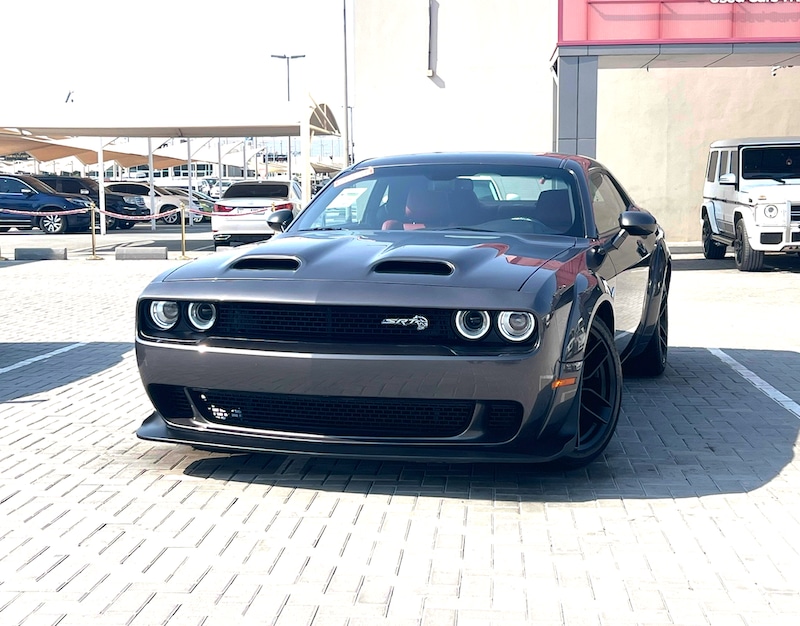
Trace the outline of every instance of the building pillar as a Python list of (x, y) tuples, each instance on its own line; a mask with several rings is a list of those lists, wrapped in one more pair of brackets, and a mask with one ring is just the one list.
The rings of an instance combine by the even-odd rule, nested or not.
[(568, 154), (577, 154), (596, 158), (598, 60), (597, 56), (566, 56), (557, 58), (556, 73), (554, 80), (554, 149), (558, 152)]

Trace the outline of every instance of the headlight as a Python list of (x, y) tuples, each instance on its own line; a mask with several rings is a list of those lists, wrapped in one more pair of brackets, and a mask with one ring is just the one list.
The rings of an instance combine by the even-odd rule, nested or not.
[(216, 320), (216, 307), (210, 303), (201, 303), (193, 302), (188, 305), (187, 313), (189, 321), (193, 326), (199, 330), (203, 331), (207, 330), (213, 326)]
[(530, 338), (534, 332), (536, 327), (535, 317), (531, 313), (523, 312), (504, 311), (498, 314), (498, 329), (501, 335), (509, 341), (518, 342), (524, 341)]
[(158, 300), (150, 303), (149, 310), (150, 317), (153, 323), (159, 328), (163, 330), (167, 330), (173, 327), (177, 323), (179, 315), (179, 310), (178, 303), (174, 301), (162, 301)]
[(68, 198), (68, 200), (71, 204), (82, 207), (91, 207), (92, 205), (91, 201), (87, 201), (82, 199), (72, 198)]
[(771, 219), (777, 217), (779, 210), (777, 206), (773, 205), (766, 205), (764, 208), (764, 213), (765, 217)]
[(479, 339), (486, 335), (490, 328), (490, 319), (489, 314), (485, 311), (467, 310), (465, 311), (458, 311), (455, 316), (455, 323), (457, 331), (466, 339), (475, 340)]

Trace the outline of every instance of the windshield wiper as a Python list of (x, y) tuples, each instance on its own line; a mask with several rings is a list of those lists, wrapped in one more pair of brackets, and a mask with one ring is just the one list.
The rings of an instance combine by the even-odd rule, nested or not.
[(768, 174), (752, 174), (747, 176), (746, 179), (769, 179), (774, 180), (782, 184), (786, 183), (785, 179), (772, 174)]

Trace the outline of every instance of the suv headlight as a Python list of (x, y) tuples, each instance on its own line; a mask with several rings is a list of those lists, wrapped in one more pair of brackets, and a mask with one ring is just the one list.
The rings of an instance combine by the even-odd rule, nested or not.
[(763, 211), (764, 216), (769, 219), (775, 219), (779, 214), (779, 210), (777, 206), (772, 204), (764, 206)]

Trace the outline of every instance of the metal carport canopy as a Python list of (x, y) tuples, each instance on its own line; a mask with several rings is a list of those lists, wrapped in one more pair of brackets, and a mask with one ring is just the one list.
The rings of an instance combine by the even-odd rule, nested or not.
[(20, 111), (0, 114), (0, 128), (16, 129), (23, 135), (39, 137), (102, 137), (197, 138), (223, 137), (300, 137), (303, 157), (303, 194), (306, 202), (310, 196), (310, 161), (311, 135), (340, 135), (339, 127), (329, 105), (318, 104), (309, 96), (305, 106), (295, 102), (271, 103), (252, 111), (245, 111), (235, 103), (227, 105), (204, 103), (202, 109), (187, 108), (183, 110), (142, 111), (141, 117), (132, 118), (130, 114), (122, 115), (110, 109), (99, 110), (70, 104), (55, 108), (45, 113), (41, 111)]

